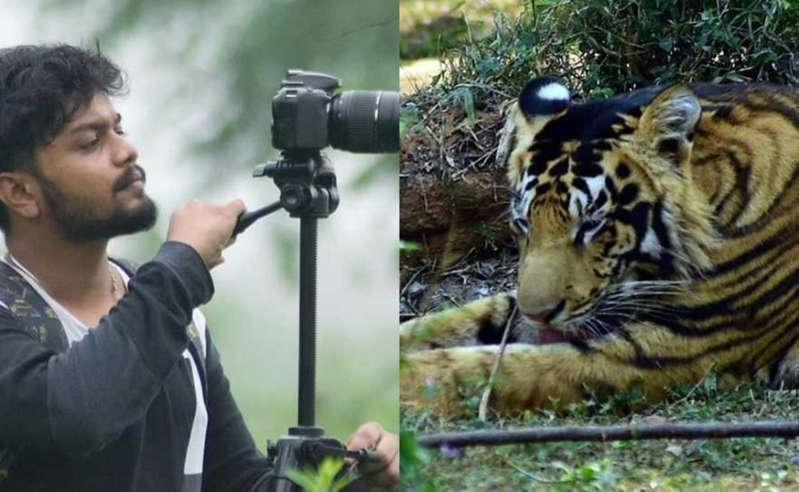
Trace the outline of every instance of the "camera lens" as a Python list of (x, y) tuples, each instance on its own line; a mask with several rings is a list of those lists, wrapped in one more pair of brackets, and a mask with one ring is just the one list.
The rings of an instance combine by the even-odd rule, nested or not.
[(331, 108), (329, 123), (330, 143), (333, 147), (351, 152), (376, 153), (397, 152), (399, 148), (399, 96), (398, 92), (382, 91), (346, 91), (335, 97)]

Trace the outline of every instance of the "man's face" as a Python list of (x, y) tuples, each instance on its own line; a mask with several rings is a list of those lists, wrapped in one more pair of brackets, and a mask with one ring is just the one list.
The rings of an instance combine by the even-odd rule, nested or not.
[(50, 143), (37, 152), (38, 166), (37, 179), (40, 183), (44, 200), (44, 213), (49, 215), (65, 238), (78, 242), (104, 239), (148, 229), (154, 224), (157, 214), (156, 206), (144, 192), (145, 173), (136, 163), (138, 152), (124, 137), (119, 116), (105, 94), (97, 93), (89, 105), (81, 108)]

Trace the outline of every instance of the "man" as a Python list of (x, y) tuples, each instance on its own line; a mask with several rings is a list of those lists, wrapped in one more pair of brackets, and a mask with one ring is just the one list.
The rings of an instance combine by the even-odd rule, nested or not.
[[(118, 68), (102, 55), (66, 45), (52, 46), (20, 46), (0, 51), (0, 227), (4, 231), (8, 253), (0, 265), (0, 490), (107, 490), (178, 491), (265, 490), (273, 478), (264, 457), (258, 452), (234, 402), (216, 350), (197, 307), (209, 301), (214, 291), (209, 270), (222, 263), (237, 217), (246, 210), (240, 199), (218, 206), (194, 200), (172, 215), (166, 242), (152, 260), (137, 269), (107, 258), (108, 239), (152, 227), (157, 209), (144, 190), (145, 172), (137, 163), (137, 151), (125, 138), (120, 119), (109, 98), (125, 88)], [(385, 461), (366, 477), (377, 488), (393, 488), (398, 481), (397, 437), (373, 423), (362, 426), (349, 441), (352, 448), (374, 448)]]

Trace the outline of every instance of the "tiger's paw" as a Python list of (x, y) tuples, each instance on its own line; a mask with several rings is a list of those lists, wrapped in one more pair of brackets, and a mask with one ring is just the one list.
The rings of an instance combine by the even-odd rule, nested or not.
[(416, 411), (427, 410), (438, 416), (445, 417), (460, 417), (466, 415), (473, 406), (475, 411), (483, 388), (488, 377), (479, 360), (466, 360), (462, 357), (455, 357), (451, 350), (443, 349), (425, 351), (404, 355), (401, 363), (400, 378), (400, 407)]
[(776, 375), (771, 385), (773, 389), (795, 390), (799, 389), (799, 355), (795, 356), (787, 357), (781, 361)]

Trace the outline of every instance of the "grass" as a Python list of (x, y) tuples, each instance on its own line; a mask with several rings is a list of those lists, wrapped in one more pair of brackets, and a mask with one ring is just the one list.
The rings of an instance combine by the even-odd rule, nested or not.
[(630, 491), (663, 490), (731, 491), (742, 490), (799, 490), (799, 441), (774, 438), (747, 438), (716, 440), (676, 440), (620, 441), (604, 443), (584, 442), (560, 442), (459, 449), (423, 450), (413, 445), (413, 435), (431, 432), (482, 429), (505, 429), (533, 426), (644, 424), (648, 423), (717, 421), (736, 422), (759, 420), (796, 419), (799, 415), (799, 391), (774, 391), (751, 385), (724, 392), (716, 391), (715, 380), (712, 376), (700, 384), (676, 389), (665, 402), (646, 405), (638, 394), (618, 395), (609, 401), (590, 400), (571, 406), (565, 415), (530, 411), (516, 418), (495, 417), (485, 424), (476, 419), (455, 421), (438, 419), (426, 412), (416, 413), (402, 412), (401, 425), (405, 433), (403, 456), (416, 454), (417, 463), (409, 459), (410, 466), (403, 465), (403, 487), (407, 490), (550, 490), (555, 491), (588, 490), (613, 490)]

